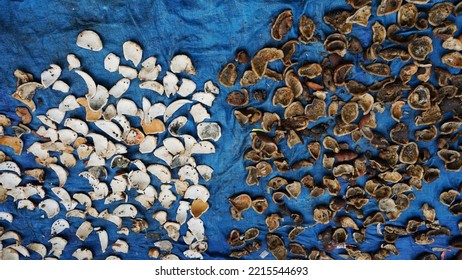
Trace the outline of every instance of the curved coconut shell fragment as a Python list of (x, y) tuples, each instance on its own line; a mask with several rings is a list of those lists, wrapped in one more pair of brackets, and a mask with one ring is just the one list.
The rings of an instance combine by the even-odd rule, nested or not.
[(354, 23), (366, 27), (368, 24), (369, 19), (371, 15), (371, 6), (364, 6), (355, 11), (355, 13), (347, 18), (345, 22), (348, 23)]
[(447, 65), (454, 68), (462, 68), (462, 54), (459, 52), (451, 52), (442, 56), (442, 62)]
[(352, 23), (348, 23), (347, 20), (351, 15), (351, 12), (344, 10), (334, 10), (329, 12), (328, 12), (324, 15), (323, 19), (325, 23), (329, 25), (332, 28), (343, 34), (347, 34), (351, 32), (352, 30)]
[(440, 3), (434, 4), (431, 8), (428, 14), (428, 21), (430, 25), (434, 26), (438, 26), (442, 24), (446, 19), (446, 18), (450, 16), (454, 9), (454, 4), (450, 2), (442, 2)]
[(416, 60), (424, 60), (427, 56), (427, 55), (433, 51), (432, 39), (430, 37), (426, 36), (422, 36), (416, 38), (409, 43), (408, 47), (408, 51), (411, 56)]
[(281, 13), (278, 16), (273, 24), (271, 28), (271, 35), (273, 39), (278, 41), (282, 40), (285, 35), (289, 32), (292, 27), (293, 23), (293, 18), (292, 11), (290, 10), (286, 10)]
[(260, 78), (262, 78), (266, 72), (267, 64), (270, 62), (278, 60), (283, 59), (284, 55), (283, 51), (279, 49), (275, 48), (264, 48), (257, 52), (257, 54), (252, 58), (251, 63), (252, 69), (256, 75)]
[(232, 91), (228, 96), (226, 100), (228, 104), (232, 105), (233, 106), (244, 106), (248, 104), (250, 100), (249, 94), (247, 89), (243, 88), (242, 87), (241, 91)]
[(402, 3), (402, 0), (381, 0), (381, 2), (377, 9), (377, 16), (382, 16), (397, 12), (400, 8)]
[(316, 27), (313, 20), (305, 15), (302, 15), (300, 18), (298, 23), (300, 35), (298, 39), (300, 39), (298, 40), (304, 44), (305, 44), (309, 43), (313, 36), (316, 29)]
[(231, 62), (230, 61), (220, 72), (218, 78), (218, 80), (223, 86), (228, 87), (232, 87), (235, 83), (237, 77), (237, 73), (235, 64)]

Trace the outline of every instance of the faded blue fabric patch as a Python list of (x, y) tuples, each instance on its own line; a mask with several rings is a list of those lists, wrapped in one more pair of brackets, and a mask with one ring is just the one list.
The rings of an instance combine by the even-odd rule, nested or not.
[[(73, 53), (80, 58), (83, 70), (89, 73), (97, 83), (109, 88), (121, 77), (117, 74), (109, 73), (103, 68), (103, 59), (110, 51), (123, 58), (122, 43), (133, 39), (143, 47), (144, 57), (156, 56), (163, 69), (160, 77), (164, 75), (170, 60), (175, 54), (184, 53), (191, 57), (198, 74), (192, 78), (201, 90), (205, 81), (212, 79), (216, 84), (217, 74), (226, 63), (233, 60), (236, 50), (245, 49), (252, 57), (261, 47), (278, 46), (282, 44), (271, 39), (269, 30), (272, 20), (284, 9), (293, 9), (295, 26), (288, 35), (289, 40), (298, 37), (298, 18), (303, 14), (313, 19), (317, 27), (315, 35), (320, 41), (300, 46), (294, 57), (295, 62), (320, 62), (325, 54), (322, 42), (333, 30), (322, 21), (323, 13), (341, 8), (351, 10), (343, 1), (262, 1), (186, 1), (86, 1), (52, 0), (45, 3), (41, 1), (1, 1), (2, 11), (0, 18), (0, 72), (3, 78), (0, 84), (0, 113), (7, 115), (16, 124), (20, 121), (14, 110), (22, 104), (10, 97), (17, 84), (13, 76), (14, 69), (20, 69), (34, 74), (36, 81), (51, 62), (67, 69), (66, 54)], [(211, 192), (210, 208), (203, 216), (209, 248), (203, 257), (207, 259), (227, 259), (231, 249), (225, 239), (234, 227), (242, 232), (251, 227), (258, 227), (261, 232), (258, 238), (263, 244), (262, 250), (243, 259), (260, 259), (259, 255), (266, 247), (264, 239), (267, 233), (264, 217), (268, 214), (280, 211), (272, 203), (264, 215), (257, 215), (252, 209), (243, 213), (244, 220), (234, 221), (230, 215), (228, 198), (239, 193), (249, 193), (252, 197), (265, 196), (271, 200), (265, 186), (270, 177), (262, 179), (259, 186), (247, 186), (245, 182), (247, 162), (243, 162), (243, 154), (250, 146), (250, 131), (257, 126), (241, 127), (234, 118), (233, 109), (226, 102), (227, 92), (240, 88), (238, 84), (231, 89), (223, 88), (209, 111), (213, 118), (221, 124), (223, 136), (216, 146), (217, 154), (196, 157), (196, 162), (214, 167), (213, 178), (205, 184)], [(436, 209), (439, 223), (451, 229), (451, 237), (437, 237), (432, 245), (416, 245), (411, 235), (403, 236), (396, 242), (400, 255), (391, 255), (389, 259), (413, 259), (435, 247), (447, 248), (449, 239), (460, 234), (457, 228), (458, 218), (452, 215), (439, 201), (439, 194), (445, 189), (457, 189), (462, 180), (461, 174), (441, 169), (440, 180), (424, 186), (421, 191), (414, 191), (416, 198), (398, 220), (389, 224), (404, 225), (410, 217), (423, 217), (420, 208), (425, 201)], [(84, 243), (73, 234), (82, 221), (75, 218), (70, 218), (71, 229), (58, 234), (69, 241), (61, 259), (72, 259), (71, 254), (79, 247), (92, 249), (95, 259), (103, 259), (110, 255), (117, 255), (124, 259), (147, 259), (147, 253), (157, 239), (168, 239), (165, 232), (151, 216), (163, 207), (157, 202), (148, 212), (137, 204), (139, 216), (146, 218), (150, 225), (147, 232), (137, 234), (132, 232), (127, 236), (116, 234), (117, 228), (112, 224), (101, 219), (88, 218), (95, 228), (99, 226), (109, 231), (109, 245), (119, 238), (127, 241), (130, 246), (129, 254), (116, 254), (110, 249), (102, 255), (97, 235), (93, 232)], [(0, 220), (0, 226), (21, 233), (24, 244), (39, 242), (50, 248), (50, 226), (54, 220), (65, 217), (64, 208), (54, 219), (43, 219), (44, 212), (38, 209), (34, 211), (18, 210), (11, 197), (0, 206), (0, 210), (13, 213), (15, 221), (11, 224)], [(313, 225), (312, 212), (315, 205), (328, 204), (331, 197), (326, 194), (314, 200), (305, 188), (300, 197), (287, 202), (288, 209), (303, 214), (307, 230), (296, 239), (307, 249), (322, 248), (318, 236), (328, 225)], [(80, 49), (75, 43), (77, 34), (86, 28), (96, 31), (102, 37), (104, 49), (98, 53)], [(48, 89), (37, 93), (34, 99), (38, 107), (35, 115), (44, 114), (48, 108), (57, 106), (66, 95)], [(355, 25), (351, 34), (360, 40), (364, 48), (370, 44), (371, 38), (370, 26), (377, 20), (386, 26), (395, 22), (396, 14), (383, 17), (372, 16), (367, 27)], [(75, 167), (69, 169), (69, 176), (65, 187), (71, 194), (93, 190), (86, 181), (77, 175), (86, 168), (80, 161)], [(167, 104), (172, 101), (140, 89), (135, 80), (124, 96), (141, 105), (142, 96), (147, 96), (152, 103), (160, 101)], [(310, 172), (319, 184), (326, 173), (319, 160), (314, 167), (282, 174), (289, 179), (298, 180)], [(369, 227), (366, 234), (367, 240), (358, 247), (365, 252), (375, 252), (380, 246), (383, 237), (378, 234), (375, 227)], [(71, 84), (71, 93), (77, 96), (84, 96), (86, 89), (83, 80), (65, 69), (60, 79)], [(13, 155), (11, 150), (2, 146), (1, 150), (6, 152), (23, 170), (38, 167), (32, 155), (25, 153), (19, 156)], [(290, 164), (307, 157), (306, 145), (298, 145), (289, 150), (283, 141), (281, 146)], [(436, 140), (428, 143), (419, 143), (419, 147), (427, 147), (433, 155), (426, 165), (439, 168), (444, 165), (436, 154)], [(378, 131), (386, 135), (395, 122), (386, 114), (377, 114)], [(447, 51), (441, 48), (441, 39), (433, 39), (434, 51), (429, 58), (435, 66), (442, 66), (440, 56)], [(59, 183), (53, 171), (47, 169), (46, 196), (57, 199), (50, 189)], [(137, 147), (129, 147), (130, 159), (140, 159), (147, 164), (162, 162), (152, 156), (136, 154)], [(365, 75), (357, 64), (352, 71), (351, 78), (370, 84), (378, 79)], [(249, 105), (268, 111), (284, 112), (281, 108), (274, 108), (269, 97), (262, 105), (252, 99)], [(252, 88), (266, 89), (269, 93), (283, 84), (264, 79)], [(286, 216), (277, 234), (285, 237), (290, 230), (291, 220)], [(338, 140), (349, 142), (353, 149), (359, 144), (362, 151), (372, 149), (367, 142), (352, 143), (350, 137), (342, 137)], [(174, 246), (173, 253), (184, 259), (182, 252), (189, 247), (181, 240)], [(416, 112), (405, 106), (404, 123), (413, 123)], [(29, 133), (23, 137), (25, 148), (40, 139)], [(395, 76), (405, 63), (395, 60), (389, 64)], [(371, 202), (364, 209), (365, 216), (379, 209), (376, 202)], [(66, 114), (66, 117), (83, 117), (83, 107)], [(178, 201), (169, 209), (169, 219), (174, 220)], [(348, 55), (344, 59), (358, 62), (362, 60), (361, 55)], [(413, 30), (407, 32), (431, 36), (431, 30), (419, 31)], [(329, 253), (335, 259), (346, 251), (340, 249)], [(106, 208), (102, 200), (93, 204), (98, 211)], [(344, 100), (350, 99), (343, 89), (339, 89), (338, 96)], [(451, 15), (449, 19), (462, 27), (462, 19)], [(29, 126), (36, 130), (41, 124), (37, 118)], [(174, 115), (185, 114), (191, 106), (185, 106)], [(411, 140), (417, 127), (410, 125)], [(238, 65), (238, 70), (241, 75), (247, 66)], [(131, 227), (131, 220), (124, 219), (124, 226)], [(39, 259), (38, 254), (31, 252), (31, 259)], [(453, 257), (457, 250), (452, 249), (447, 256)], [(342, 195), (348, 182), (342, 181)], [(134, 202), (135, 193), (132, 189), (130, 202)], [(159, 191), (160, 182), (153, 180), (154, 184)], [(433, 2), (419, 6), (427, 9)], [(347, 243), (353, 242), (351, 230)], [(419, 82), (414, 78), (410, 84), (414, 86)], [(118, 170), (110, 170), (109, 179)], [(324, 118), (309, 126), (329, 120)], [(11, 128), (6, 128), (6, 134), (12, 134)], [(165, 133), (159, 136), (159, 143), (165, 137)], [(30, 178), (24, 178), (23, 183), (31, 182)], [(138, 125), (136, 119), (130, 118), (134, 125)], [(379, 1), (373, 1), (375, 8)], [(35, 203), (41, 201), (33, 197)]]

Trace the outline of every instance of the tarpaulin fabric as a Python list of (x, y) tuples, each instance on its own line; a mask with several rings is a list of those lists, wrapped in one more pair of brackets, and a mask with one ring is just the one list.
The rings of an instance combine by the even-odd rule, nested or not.
[[(72, 53), (81, 59), (83, 70), (89, 73), (97, 83), (110, 88), (121, 76), (107, 71), (103, 67), (104, 58), (110, 51), (123, 58), (122, 44), (129, 39), (137, 42), (143, 47), (143, 59), (154, 55), (162, 67), (161, 78), (168, 69), (170, 60), (176, 53), (190, 55), (198, 75), (191, 77), (201, 91), (205, 82), (212, 79), (216, 84), (219, 71), (227, 62), (232, 61), (237, 50), (245, 50), (252, 56), (263, 47), (280, 47), (281, 43), (270, 38), (270, 26), (275, 17), (285, 9), (292, 9), (295, 23), (287, 38), (295, 40), (298, 36), (297, 20), (303, 14), (315, 20), (317, 41), (306, 45), (300, 44), (293, 60), (300, 62), (319, 62), (326, 56), (322, 41), (334, 31), (322, 21), (325, 12), (340, 9), (353, 10), (342, 1), (283, 1), (279, 0), (229, 1), (176, 1), (86, 1), (53, 0), (48, 1), (1, 1), (0, 31), (0, 71), (2, 79), (0, 86), (0, 112), (11, 118), (14, 125), (20, 121), (14, 109), (22, 104), (10, 96), (17, 85), (12, 71), (19, 69), (29, 72), (38, 80), (41, 72), (53, 63), (67, 69), (66, 55)], [(250, 146), (250, 131), (258, 125), (241, 126), (234, 118), (233, 108), (226, 103), (226, 94), (241, 87), (237, 84), (232, 88), (220, 87), (221, 91), (209, 111), (213, 120), (220, 123), (223, 135), (216, 145), (216, 153), (195, 158), (198, 163), (211, 166), (214, 170), (212, 179), (204, 184), (210, 191), (210, 209), (201, 217), (205, 225), (209, 249), (203, 254), (205, 259), (227, 259), (232, 249), (225, 240), (234, 227), (242, 232), (252, 226), (260, 229), (259, 239), (263, 244), (262, 250), (242, 258), (247, 259), (260, 259), (259, 254), (266, 249), (265, 238), (267, 231), (265, 220), (267, 214), (280, 212), (273, 202), (263, 216), (251, 210), (243, 212), (244, 220), (234, 221), (229, 213), (229, 197), (241, 193), (248, 193), (253, 197), (264, 196), (271, 200), (265, 185), (271, 177), (262, 178), (258, 186), (247, 186), (245, 181), (247, 174), (245, 167), (251, 164), (243, 160), (244, 153)], [(398, 220), (386, 224), (405, 225), (410, 217), (423, 217), (420, 208), (426, 202), (436, 209), (438, 222), (451, 229), (451, 236), (438, 236), (432, 245), (416, 245), (412, 235), (402, 236), (395, 242), (400, 254), (389, 259), (413, 259), (426, 252), (438, 254), (431, 248), (448, 248), (449, 240), (460, 233), (457, 227), (458, 218), (452, 215), (439, 201), (439, 194), (444, 190), (457, 189), (462, 180), (459, 172), (449, 172), (442, 168), (443, 163), (436, 153), (436, 140), (427, 143), (419, 142), (419, 147), (427, 147), (432, 155), (426, 165), (442, 169), (440, 179), (430, 184), (423, 184), (423, 189), (414, 191), (416, 198)], [(119, 238), (127, 241), (130, 247), (128, 253), (101, 252), (97, 235), (93, 233), (83, 243), (74, 234), (83, 220), (69, 217), (71, 228), (58, 234), (69, 241), (61, 259), (73, 259), (72, 254), (77, 248), (89, 248), (97, 260), (114, 254), (124, 259), (148, 259), (147, 252), (157, 240), (169, 239), (166, 233), (151, 216), (163, 208), (157, 203), (148, 211), (137, 205), (139, 215), (148, 221), (149, 227), (145, 232), (120, 235), (114, 225), (102, 219), (88, 217), (94, 227), (101, 227), (108, 231), (110, 245)], [(32, 211), (17, 208), (10, 196), (0, 207), (0, 211), (14, 213), (14, 223), (0, 222), (1, 227), (21, 233), (23, 245), (32, 242), (44, 243), (50, 250), (50, 226), (54, 220), (65, 217), (64, 209), (53, 219), (43, 218), (44, 212), (39, 209)], [(312, 214), (315, 205), (328, 204), (331, 197), (326, 194), (314, 200), (304, 188), (301, 197), (287, 201), (288, 208), (303, 215), (307, 229), (297, 239), (306, 249), (323, 248), (317, 237), (328, 225), (315, 225)], [(367, 27), (354, 25), (351, 35), (357, 37), (365, 48), (371, 43), (371, 26), (376, 20), (387, 26), (396, 22), (396, 13), (381, 17), (374, 16), (379, 1), (373, 1), (372, 16)], [(34, 100), (38, 107), (33, 116), (44, 114), (49, 108), (56, 107), (66, 94), (47, 89), (36, 93)], [(92, 191), (91, 186), (77, 174), (87, 169), (80, 160), (75, 167), (70, 168), (65, 188), (72, 194)], [(80, 48), (75, 44), (77, 34), (86, 29), (94, 30), (101, 36), (104, 46), (103, 51), (93, 52)], [(131, 88), (123, 95), (141, 105), (142, 96), (147, 96), (151, 102), (162, 102), (167, 105), (175, 99), (148, 93), (138, 87), (138, 82), (133, 80)], [(313, 166), (281, 175), (292, 180), (298, 180), (307, 174), (312, 174), (317, 182), (322, 182), (322, 177), (328, 173), (319, 161)], [(363, 252), (376, 252), (384, 239), (374, 226), (366, 229), (366, 241), (358, 246)], [(434, 49), (428, 59), (435, 66), (447, 67), (441, 63), (441, 55), (446, 52), (441, 46), (442, 40), (433, 37), (430, 29), (419, 31), (413, 29), (406, 32), (432, 36)], [(71, 86), (71, 93), (77, 96), (85, 96), (86, 84), (74, 73), (64, 70), (60, 78)], [(364, 74), (357, 63), (363, 59), (360, 55), (348, 54), (344, 60), (356, 62), (350, 78), (369, 84), (378, 79)], [(306, 145), (297, 145), (290, 149), (282, 141), (281, 147), (290, 164), (307, 157)], [(0, 146), (23, 170), (38, 167), (31, 154), (14, 155), (10, 149)], [(386, 135), (395, 122), (386, 113), (377, 113), (378, 131)], [(47, 197), (57, 199), (50, 189), (59, 183), (56, 175), (48, 168), (44, 185)], [(129, 147), (129, 159), (140, 159), (146, 164), (163, 163), (151, 155), (138, 154), (136, 147)], [(268, 111), (284, 112), (281, 108), (274, 108), (269, 97), (263, 104), (252, 99), (249, 105)], [(411, 139), (416, 127), (412, 124), (417, 113), (406, 106), (403, 121), (409, 124)], [(252, 88), (266, 89), (269, 94), (282, 84), (264, 79)], [(350, 142), (352, 150), (359, 146), (362, 151), (373, 150), (366, 140), (353, 144), (350, 137), (340, 137), (339, 141)], [(293, 223), (286, 216), (276, 233), (286, 237)], [(188, 247), (180, 238), (171, 252), (184, 259), (183, 253)], [(397, 75), (405, 63), (394, 59), (390, 64), (392, 75)], [(22, 136), (25, 148), (42, 139), (31, 134)], [(365, 216), (379, 209), (376, 202), (370, 202), (364, 209)], [(67, 113), (66, 117), (83, 118), (84, 108)], [(94, 208), (114, 210), (114, 205), (106, 206), (102, 200), (94, 202)], [(338, 260), (345, 252), (343, 248), (328, 253)], [(170, 220), (174, 220), (178, 201), (168, 211)], [(449, 19), (455, 21), (457, 26), (462, 26), (462, 18), (451, 15)], [(339, 89), (338, 96), (344, 100), (350, 99), (343, 89)], [(42, 124), (35, 117), (30, 127), (35, 130)], [(185, 106), (174, 115), (186, 114), (190, 106)], [(436, 1), (418, 6), (425, 11)], [(32, 182), (31, 178), (24, 176), (21, 184)], [(134, 203), (135, 192), (131, 190), (129, 202)], [(458, 250), (452, 249), (446, 255), (452, 258)], [(248, 66), (238, 65), (238, 70), (241, 74)], [(341, 180), (343, 195), (348, 183)], [(131, 220), (124, 219), (124, 226), (131, 227)], [(350, 229), (347, 243), (354, 243)], [(330, 120), (322, 118), (309, 126)], [(32, 260), (40, 258), (39, 254), (31, 253)], [(109, 179), (117, 172), (109, 168)], [(419, 82), (414, 78), (410, 83), (413, 87)], [(11, 128), (5, 128), (5, 134), (12, 134)], [(159, 190), (160, 182), (154, 182), (155, 187)], [(40, 199), (30, 198), (38, 204)], [(95, 129), (94, 124), (89, 124), (90, 129)], [(159, 144), (166, 134), (161, 134)], [(183, 226), (180, 233), (186, 234)], [(391, 46), (386, 41), (384, 47)], [(129, 118), (135, 124), (135, 118)], [(313, 139), (304, 139), (306, 143)]]

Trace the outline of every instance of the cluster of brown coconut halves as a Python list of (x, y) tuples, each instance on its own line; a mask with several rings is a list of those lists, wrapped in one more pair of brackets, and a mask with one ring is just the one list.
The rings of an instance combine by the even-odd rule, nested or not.
[[(430, 187), (440, 177), (440, 170), (435, 165), (441, 158), (447, 171), (459, 172), (462, 167), (462, 158), (458, 140), (462, 121), (462, 74), (456, 74), (462, 67), (462, 43), (455, 20), (462, 12), (462, 3), (441, 2), (428, 7), (428, 0), (416, 1), (382, 0), (378, 7), (373, 7), (370, 0), (346, 0), (351, 8), (337, 9), (327, 12), (319, 23), (303, 14), (296, 20), (291, 10), (282, 11), (271, 24), (271, 36), (282, 46), (263, 48), (251, 57), (243, 49), (236, 54), (236, 62), (229, 62), (218, 75), (219, 82), (226, 87), (233, 87), (238, 79), (242, 89), (229, 92), (227, 102), (234, 107), (234, 116), (241, 125), (251, 127), (249, 150), (245, 152), (244, 159), (247, 163), (247, 185), (263, 187), (261, 196), (251, 197), (244, 191), (230, 198), (230, 214), (238, 221), (243, 219), (243, 212), (251, 208), (265, 217), (268, 233), (265, 238), (267, 250), (277, 259), (295, 258), (330, 259), (333, 250), (342, 257), (356, 259), (383, 259), (400, 253), (394, 243), (400, 238), (411, 238), (418, 245), (426, 245), (434, 251), (416, 257), (427, 259), (443, 258), (450, 248), (462, 249), (460, 233), (450, 232), (448, 226), (440, 223), (434, 205), (442, 202), (455, 217), (462, 214), (462, 203), (457, 186), (447, 186), (440, 195), (440, 201), (428, 201), (420, 205), (414, 205), (424, 182)], [(235, 229), (229, 234), (228, 242), (233, 249), (231, 256), (239, 258), (259, 250), (263, 247), (258, 235), (262, 230), (251, 228), (243, 234)], [(303, 58), (319, 49), (321, 37), (315, 27), (326, 23), (334, 32), (325, 36), (322, 46), (324, 50), (318, 53), (323, 62), (294, 61), (294, 54)], [(296, 237), (317, 224), (327, 225), (319, 228), (318, 244), (305, 244)], [(355, 27), (369, 30), (371, 41), (366, 44), (350, 34)], [(421, 208), (421, 214), (405, 220), (399, 216), (411, 206)], [(432, 247), (436, 236), (446, 235), (447, 244), (444, 248)], [(361, 244), (376, 242), (378, 235), (382, 242), (373, 246), (374, 251), (361, 251)], [(301, 198), (315, 207), (311, 213), (299, 208), (304, 202), (292, 202)], [(385, 26), (381, 23), (384, 15), (396, 16), (396, 23)], [(377, 124), (378, 115), (393, 124), (383, 134), (385, 124)], [(275, 111), (262, 110), (265, 99), (271, 99)], [(322, 180), (316, 179), (313, 167), (324, 168)], [(445, 53), (436, 57), (433, 51), (435, 44), (440, 44)], [(331, 195), (329, 204), (321, 204), (315, 199), (326, 195)], [(270, 92), (261, 89), (263, 83), (270, 85), (273, 79), (275, 89)], [(368, 85), (354, 78), (360, 75), (374, 81)], [(243, 73), (237, 73), (238, 64), (249, 65)], [(398, 63), (403, 65), (396, 74), (390, 66)], [(247, 219), (245, 223), (256, 228), (258, 222)], [(371, 234), (366, 228), (376, 226), (377, 234)], [(277, 205), (278, 212), (268, 210), (272, 205)], [(431, 144), (438, 152), (426, 149)], [(263, 181), (267, 182), (267, 195), (264, 190)], [(291, 158), (296, 153), (297, 160)]]

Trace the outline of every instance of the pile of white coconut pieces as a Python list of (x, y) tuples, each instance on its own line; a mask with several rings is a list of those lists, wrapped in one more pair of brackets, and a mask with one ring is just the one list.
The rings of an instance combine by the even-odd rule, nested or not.
[[(90, 75), (80, 69), (81, 65), (79, 58), (72, 53), (67, 56), (68, 70), (75, 73), (76, 79), (83, 79), (88, 89), (84, 97), (78, 98), (69, 93), (71, 87), (63, 81), (59, 80), (62, 70), (59, 65), (53, 64), (41, 74), (41, 83), (35, 82), (31, 74), (18, 70), (14, 71), (19, 84), (13, 96), (29, 107), (29, 116), (37, 117), (43, 125), (33, 133), (45, 140), (25, 148), (43, 168), (23, 170), (8, 156), (2, 152), (0, 159), (0, 197), (4, 200), (11, 196), (17, 208), (43, 212), (42, 219), (53, 219), (48, 242), (22, 243), (21, 233), (0, 227), (0, 259), (29, 258), (32, 250), (45, 259), (59, 259), (68, 242), (61, 233), (77, 228), (75, 234), (82, 242), (82, 246), (71, 254), (77, 259), (93, 259), (108, 251), (108, 259), (118, 259), (129, 253), (130, 245), (123, 237), (135, 233), (144, 233), (151, 229), (161, 228), (170, 237), (162, 240), (153, 240), (153, 246), (145, 253), (146, 258), (179, 259), (172, 251), (174, 244), (182, 241), (190, 247), (183, 253), (186, 258), (203, 258), (202, 254), (208, 248), (204, 225), (200, 217), (208, 208), (209, 190), (199, 182), (211, 180), (213, 169), (209, 166), (196, 164), (194, 155), (215, 153), (215, 142), (221, 138), (221, 129), (218, 123), (210, 121), (211, 117), (207, 110), (212, 104), (220, 89), (210, 81), (206, 82), (203, 91), (196, 91), (196, 83), (186, 78), (179, 79), (176, 74), (197, 75), (189, 56), (180, 54), (171, 58), (170, 69), (160, 81), (161, 66), (156, 64), (156, 57), (152, 56), (143, 60), (143, 51), (139, 44), (128, 40), (123, 45), (123, 55), (128, 65), (121, 65), (121, 58), (111, 52), (104, 58), (104, 68), (110, 72), (117, 72), (122, 77), (109, 89), (96, 83)], [(45, 115), (34, 116), (35, 106), (33, 99), (36, 90), (43, 90), (49, 88), (64, 95), (58, 107), (49, 109)], [(89, 192), (79, 191), (72, 193), (65, 188), (69, 170), (76, 165), (78, 160), (86, 163), (86, 170), (80, 173), (84, 186), (87, 182), (93, 189)], [(14, 129), (16, 136), (0, 135), (0, 145), (10, 146), (19, 155), (23, 150), (21, 138), (32, 131), (22, 123)], [(103, 49), (103, 43), (98, 34), (90, 30), (86, 30), (77, 35), (77, 46), (95, 52)], [(153, 164), (146, 166), (140, 159), (132, 160), (127, 151), (127, 145), (137, 145), (140, 154), (149, 154), (164, 164)], [(132, 79), (140, 79), (142, 108), (138, 108), (134, 101), (123, 97), (125, 92), (129, 91)], [(110, 236), (107, 229), (95, 226), (91, 222), (99, 219), (107, 220), (117, 226), (117, 236)], [(57, 176), (60, 185), (44, 188), (42, 182), (50, 183), (49, 178), (45, 178), (44, 168), (50, 168)], [(84, 242), (92, 233), (97, 235), (101, 245), (97, 253), (88, 248)], [(66, 117), (66, 113), (81, 107), (85, 107), (86, 114), (85, 119)], [(188, 121), (196, 123), (197, 135), (182, 134), (181, 129)], [(138, 209), (150, 209), (157, 201), (163, 208), (149, 217), (145, 217)], [(167, 106), (160, 102), (152, 104), (147, 96), (157, 94), (172, 102)], [(4, 223), (14, 223), (14, 213), (0, 212), (0, 220)], [(176, 111), (188, 104), (192, 104), (186, 116), (173, 117)], [(178, 200), (176, 216), (170, 217), (166, 211)], [(114, 177), (108, 178), (107, 165), (113, 168), (121, 168)], [(21, 185), (22, 176), (33, 177), (38, 182)], [(96, 209), (92, 204), (98, 200), (104, 200), (105, 209)], [(126, 116), (139, 118), (139, 127), (133, 126)], [(80, 224), (70, 227), (69, 217), (77, 218)], [(129, 189), (136, 189), (136, 197), (129, 197)], [(186, 234), (180, 237), (181, 226), (187, 227)], [(65, 218), (54, 218), (62, 211), (66, 211)], [(3, 114), (0, 121), (8, 125), (8, 120)], [(161, 144), (157, 137), (161, 133), (165, 135)], [(116, 99), (115, 105), (109, 102), (110, 95)], [(89, 122), (93, 122), (97, 129), (91, 130)], [(58, 152), (60, 157), (51, 156), (50, 152)], [(21, 117), (26, 118), (28, 112), (21, 111)], [(151, 182), (151, 174), (155, 179), (157, 186)], [(131, 222), (131, 228), (122, 226)], [(30, 198), (39, 202), (38, 207)], [(79, 187), (72, 186), (72, 192)]]

